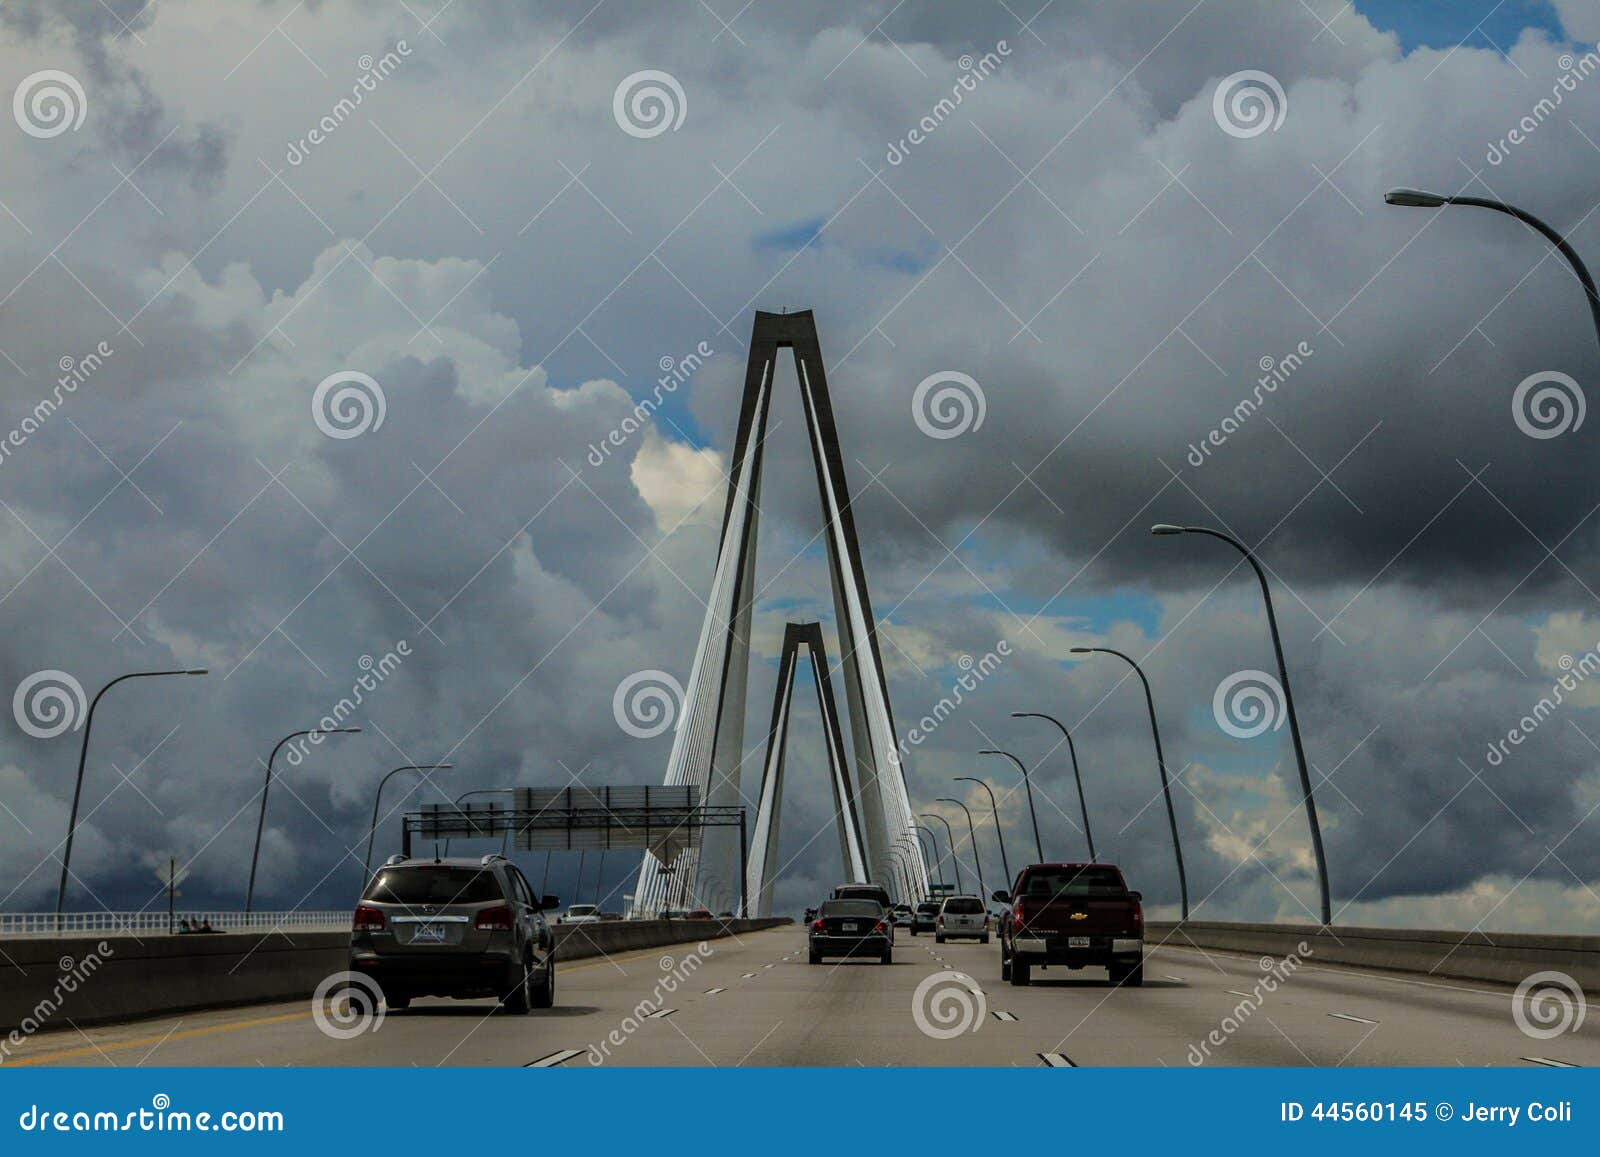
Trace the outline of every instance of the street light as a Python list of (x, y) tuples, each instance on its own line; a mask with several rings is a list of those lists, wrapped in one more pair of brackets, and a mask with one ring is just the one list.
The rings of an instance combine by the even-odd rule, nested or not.
[(133, 672), (116, 677), (104, 685), (96, 694), (90, 704), (85, 717), (74, 791), (69, 820), (69, 825), (64, 848), (56, 908), (56, 922), (59, 928), (64, 910), (64, 899), (84, 777), (88, 744), (95, 708), (104, 694), (117, 684), (129, 679), (181, 675), (207, 675), (208, 669), (183, 669)]
[(1008, 752), (996, 749), (983, 749), (978, 754), (1001, 755), (1012, 760), (1022, 773), (1035, 837), (1038, 862), (1045, 862), (1031, 787), (1031, 781), (1027, 767), (1019, 758)]
[(919, 843), (921, 835), (927, 835), (932, 847), (931, 859), (933, 860), (938, 877), (938, 881), (942, 886), (944, 882), (942, 863), (937, 854), (937, 840), (931, 829), (919, 824), (913, 826), (919, 834)]
[(1534, 229), (1549, 241), (1570, 265), (1585, 290), (1597, 336), (1600, 341), (1600, 294), (1586, 266), (1573, 248), (1558, 231), (1530, 213), (1498, 200), (1474, 197), (1442, 195), (1416, 189), (1398, 188), (1385, 193), (1385, 204), (1403, 207), (1436, 208), (1451, 205), (1464, 205), (1490, 209), (1510, 216)]
[(1047, 714), (1036, 712), (1012, 712), (1012, 718), (1039, 718), (1054, 724), (1062, 733), (1069, 747), (1080, 804), (1091, 863), (1097, 859), (1082, 782), (1073, 739), (1067, 728), (1057, 719)]
[(959, 894), (964, 892), (961, 881), (961, 870), (959, 860), (955, 853), (953, 831), (947, 820), (942, 816), (932, 813), (919, 813), (920, 818), (939, 821), (944, 825), (947, 835), (947, 844), (950, 850), (950, 855), (955, 865), (954, 869), (956, 889)]
[(1190, 533), (1205, 535), (1227, 542), (1241, 552), (1254, 570), (1262, 591), (1293, 743), (1318, 873), (1322, 925), (1331, 925), (1331, 907), (1329, 881), (1320, 827), (1300, 731), (1270, 591), (1265, 573), (1250, 549), (1231, 535), (1208, 528), (1158, 524), (1151, 529), (1153, 534), (1165, 536)]
[(993, 791), (985, 781), (972, 777), (952, 777), (954, 782), (969, 782), (981, 786), (986, 792), (990, 799), (993, 818), (1002, 857), (1002, 865), (1006, 884), (1009, 889), (1013, 879), (1010, 873), (1003, 837), (1003, 831), (999, 822), (997, 806)]
[(969, 823), (969, 838), (978, 879), (978, 889), (980, 897), (987, 903), (988, 896), (983, 879), (981, 865), (981, 858), (976, 844), (975, 827), (970, 810), (962, 801), (949, 797), (940, 797), (935, 801), (950, 803), (960, 807), (966, 815)]
[(1175, 855), (1182, 905), (1182, 918), (1187, 921), (1189, 914), (1188, 894), (1184, 866), (1175, 815), (1150, 685), (1141, 668), (1133, 659), (1119, 651), (1108, 648), (1088, 647), (1071, 647), (1071, 653), (1078, 654), (1103, 653), (1118, 657), (1130, 665), (1138, 676), (1144, 688), (1156, 751), (1162, 790), (1168, 815)]
[(400, 772), (409, 770), (426, 771), (451, 768), (453, 764), (416, 765), (403, 765), (388, 772), (380, 781), (375, 792), (372, 820), (369, 826), (369, 833), (364, 860), (363, 886), (370, 875), (370, 861), (378, 818), (381, 798), (384, 787), (392, 776)]
[(284, 745), (294, 738), (315, 734), (359, 733), (361, 728), (339, 728), (324, 731), (320, 729), (310, 729), (293, 732), (281, 739), (269, 755), (262, 794), (246, 898), (245, 915), (253, 912), (253, 894), (266, 811), (268, 794), (270, 787), (275, 756)]

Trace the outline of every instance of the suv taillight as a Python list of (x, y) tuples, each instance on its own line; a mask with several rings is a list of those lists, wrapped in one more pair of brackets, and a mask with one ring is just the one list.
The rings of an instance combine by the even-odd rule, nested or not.
[(826, 925), (823, 919), (816, 920), (812, 926), (812, 931), (818, 933), (826, 933)]
[(382, 912), (372, 907), (363, 905), (356, 908), (353, 919), (353, 930), (359, 932), (380, 930), (384, 928), (386, 922)]
[(475, 923), (475, 927), (480, 930), (503, 930), (508, 931), (513, 928), (513, 914), (510, 907), (501, 905), (484, 909), (478, 913)]

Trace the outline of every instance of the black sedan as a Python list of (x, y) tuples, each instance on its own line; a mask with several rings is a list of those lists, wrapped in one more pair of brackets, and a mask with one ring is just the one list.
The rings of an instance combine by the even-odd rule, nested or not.
[(829, 900), (823, 904), (809, 931), (809, 963), (820, 964), (826, 956), (874, 956), (883, 964), (892, 964), (892, 932), (889, 913), (879, 903), (869, 900)]

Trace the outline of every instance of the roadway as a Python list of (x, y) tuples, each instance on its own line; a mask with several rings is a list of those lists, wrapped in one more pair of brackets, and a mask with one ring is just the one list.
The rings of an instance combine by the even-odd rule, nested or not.
[[(863, 961), (808, 965), (803, 929), (790, 926), (713, 941), (702, 957), (691, 944), (565, 964), (558, 971), (557, 1008), (523, 1017), (494, 1015), (491, 1002), (423, 1001), (387, 1015), (377, 1030), (334, 1040), (317, 1028), (307, 1001), (215, 1011), (86, 1029), (51, 1029), (14, 1048), (7, 1065), (227, 1066), (472, 1065), (588, 1067), (594, 1045), (609, 1050), (605, 1065), (785, 1065), (1188, 1066), (1203, 1043), (1216, 1065), (1600, 1065), (1600, 1031), (1593, 1022), (1553, 1040), (1533, 1040), (1516, 1028), (1506, 988), (1305, 964), (1255, 1009), (1236, 1017), (1241, 1001), (1264, 975), (1256, 958), (1159, 946), (1148, 953), (1144, 988), (1112, 989), (1101, 970), (1035, 972), (1035, 984), (1020, 989), (999, 981), (997, 944), (946, 943), (899, 930), (892, 966)], [(977, 982), (985, 1009), (977, 1030), (933, 1040), (918, 1028), (911, 1005), (919, 982), (945, 969), (965, 973)], [(660, 993), (660, 1016), (635, 1018), (641, 1001)], [(675, 991), (666, 993), (663, 976), (683, 976)], [(1207, 1040), (1214, 1030), (1226, 1039), (1220, 1046)]]

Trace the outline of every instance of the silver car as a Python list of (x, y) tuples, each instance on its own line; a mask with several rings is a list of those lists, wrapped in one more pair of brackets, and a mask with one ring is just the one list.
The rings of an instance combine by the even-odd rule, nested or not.
[(985, 906), (981, 899), (975, 896), (958, 895), (944, 898), (935, 921), (936, 942), (941, 943), (952, 937), (966, 937), (978, 939), (982, 943), (989, 943), (989, 924)]

